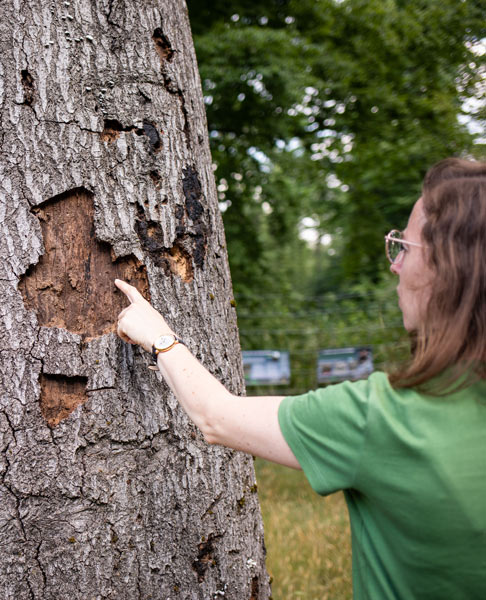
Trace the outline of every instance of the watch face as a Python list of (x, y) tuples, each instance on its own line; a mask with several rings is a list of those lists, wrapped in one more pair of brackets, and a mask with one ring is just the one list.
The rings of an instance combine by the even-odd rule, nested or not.
[(157, 338), (157, 339), (154, 343), (154, 347), (158, 350), (163, 350), (168, 348), (172, 345), (173, 345), (175, 341), (175, 337), (172, 335), (164, 335)]

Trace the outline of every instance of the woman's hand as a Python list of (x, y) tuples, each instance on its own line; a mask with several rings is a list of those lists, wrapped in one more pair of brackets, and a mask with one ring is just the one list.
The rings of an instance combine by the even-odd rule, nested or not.
[(129, 343), (139, 345), (149, 352), (151, 351), (153, 342), (161, 335), (173, 333), (163, 317), (150, 304), (140, 293), (136, 288), (121, 280), (116, 279), (115, 284), (126, 296), (131, 304), (118, 315), (117, 333), (121, 339)]

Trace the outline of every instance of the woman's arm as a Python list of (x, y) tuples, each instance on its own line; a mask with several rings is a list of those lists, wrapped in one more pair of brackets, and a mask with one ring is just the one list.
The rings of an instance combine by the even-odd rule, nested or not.
[[(193, 422), (199, 427), (208, 443), (223, 445), (255, 455), (280, 464), (299, 469), (300, 467), (293, 453), (282, 435), (278, 421), (278, 409), (283, 397), (238, 397), (232, 394), (205, 369), (183, 344), (177, 344), (168, 351), (158, 354), (158, 367), (180, 403)], [(174, 334), (163, 317), (143, 298), (136, 288), (120, 280), (116, 280), (115, 284), (128, 298), (130, 305), (119, 314), (117, 333), (124, 341), (141, 346), (150, 353), (154, 341), (159, 335)]]

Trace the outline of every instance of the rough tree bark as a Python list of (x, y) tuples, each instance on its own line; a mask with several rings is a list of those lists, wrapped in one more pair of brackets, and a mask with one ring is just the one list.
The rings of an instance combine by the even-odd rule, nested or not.
[(212, 174), (203, 101), (184, 0), (46, 0), (4, 0), (0, 5), (0, 253), (0, 395), (0, 597), (4, 599), (209, 599), (221, 597), (239, 600), (269, 598), (269, 586), (264, 564), (263, 532), (251, 457), (217, 447), (208, 447), (156, 373), (148, 370), (149, 356), (117, 339), (113, 324), (125, 301), (112, 285), (116, 275), (135, 283), (165, 315), (198, 358), (236, 394), (244, 391), (238, 337), (223, 231)]

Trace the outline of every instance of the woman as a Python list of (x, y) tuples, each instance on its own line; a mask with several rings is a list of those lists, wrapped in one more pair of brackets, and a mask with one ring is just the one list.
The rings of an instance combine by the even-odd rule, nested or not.
[(355, 598), (375, 600), (395, 598), (486, 599), (486, 164), (449, 158), (433, 167), (425, 178), (422, 196), (415, 204), (403, 235), (392, 231), (385, 239), (392, 272), (399, 277), (398, 295), (405, 328), (414, 336), (414, 353), (410, 364), (391, 376), (377, 372), (364, 381), (346, 382), (296, 397), (237, 398), (228, 392), (190, 353), (159, 314), (130, 285), (117, 280), (116, 284), (132, 303), (119, 315), (118, 332), (122, 339), (151, 351), (156, 333), (170, 337), (156, 341), (157, 365), (187, 413), (200, 429), (209, 443), (225, 445), (291, 467), (303, 469), (313, 488), (322, 495), (344, 489), (351, 520), (353, 555), (353, 583)]

